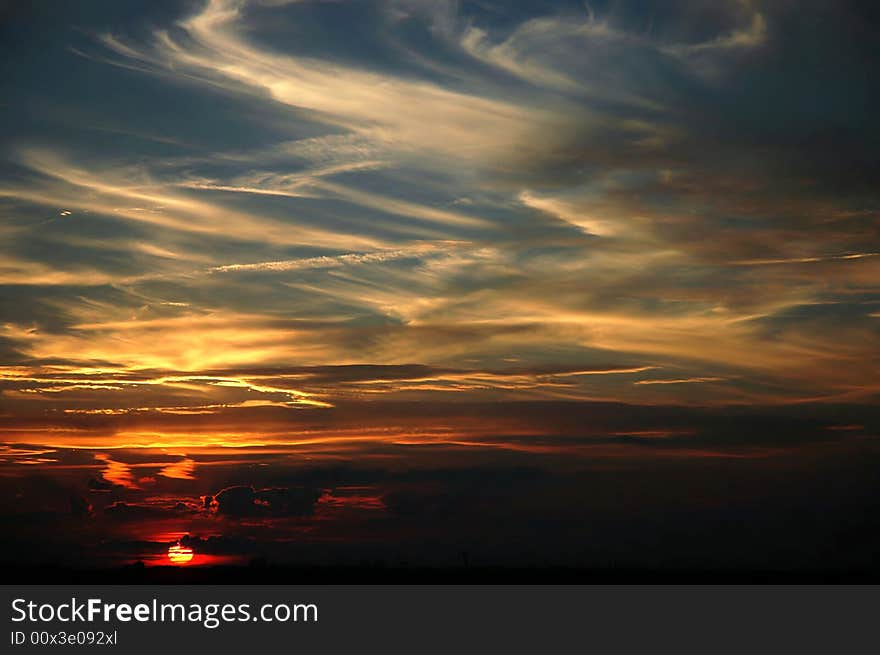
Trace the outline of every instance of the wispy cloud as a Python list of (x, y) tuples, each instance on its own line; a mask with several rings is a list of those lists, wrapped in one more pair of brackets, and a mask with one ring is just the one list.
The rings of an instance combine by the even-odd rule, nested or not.
[(158, 31), (149, 49), (127, 44), (111, 34), (102, 37), (106, 46), (121, 56), (163, 70), (173, 67), (208, 82), (268, 94), (280, 103), (322, 113), (330, 123), (364, 134), (379, 132), (398, 149), (425, 149), (465, 159), (482, 157), (509, 148), (512, 140), (541, 115), (542, 111), (449, 90), (425, 81), (415, 81), (310, 59), (279, 54), (253, 45), (241, 34), (240, 25), (243, 3), (229, 0), (210, 0), (200, 12), (180, 22), (178, 26), (187, 32), (190, 41), (178, 40), (171, 31)]
[[(867, 398), (876, 392), (877, 200), (873, 160), (868, 94), (856, 81), (825, 73), (856, 65), (848, 49), (821, 49), (830, 63), (803, 82), (782, 54), (803, 48), (799, 14), (788, 7), (737, 1), (701, 4), (497, 8), (495, 13), (452, 2), (382, 2), (358, 15), (358, 40), (345, 38), (349, 6), (212, 0), (145, 18), (87, 28), (62, 46), (70, 75), (93, 75), (114, 92), (105, 99), (49, 96), (10, 143), (0, 197), (2, 315), (3, 398), (21, 412), (50, 411), (69, 416), (206, 417), (246, 410), (329, 409), (354, 400), (494, 399), (734, 404)], [(318, 373), (317, 366), (423, 367), (408, 373)], [(274, 368), (274, 374), (220, 374)], [(851, 15), (827, 9), (841, 25)], [(302, 37), (276, 38), (282, 29)]]
[(337, 268), (344, 266), (366, 264), (376, 264), (411, 258), (420, 259), (429, 256), (440, 255), (463, 246), (454, 243), (446, 244), (435, 244), (428, 243), (405, 249), (401, 249), (361, 253), (350, 253), (334, 256), (324, 256), (301, 259), (265, 262), (246, 264), (229, 264), (208, 269), (213, 273), (251, 272), (256, 271), (282, 272), (311, 269)]

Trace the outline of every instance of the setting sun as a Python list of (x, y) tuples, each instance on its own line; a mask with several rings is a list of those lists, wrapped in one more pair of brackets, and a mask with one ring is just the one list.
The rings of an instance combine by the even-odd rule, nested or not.
[(176, 544), (169, 547), (168, 554), (169, 561), (175, 564), (184, 564), (190, 562), (193, 558), (194, 554), (192, 549), (188, 547), (184, 547), (179, 544)]

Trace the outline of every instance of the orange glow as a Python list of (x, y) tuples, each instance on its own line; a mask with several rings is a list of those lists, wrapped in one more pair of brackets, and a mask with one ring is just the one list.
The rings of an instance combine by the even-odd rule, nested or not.
[(114, 460), (104, 453), (97, 453), (94, 459), (104, 462), (106, 466), (101, 473), (104, 479), (114, 484), (130, 489), (137, 489), (139, 488), (135, 481), (131, 468), (128, 464)]
[(168, 548), (168, 557), (171, 563), (176, 564), (185, 564), (190, 562), (194, 556), (193, 550), (188, 547), (184, 547), (179, 544), (174, 544)]

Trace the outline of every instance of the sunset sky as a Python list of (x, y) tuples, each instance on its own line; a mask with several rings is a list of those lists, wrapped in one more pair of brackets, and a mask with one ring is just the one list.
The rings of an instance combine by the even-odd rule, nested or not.
[[(483, 543), (488, 561), (534, 562), (534, 547), (583, 565), (587, 540), (604, 559), (640, 557), (620, 545), (675, 506), (674, 526), (697, 525), (707, 539), (729, 515), (776, 525), (777, 515), (838, 507), (856, 526), (880, 519), (864, 502), (875, 494), (880, 414), (880, 173), (878, 9), (870, 2), (719, 0), (499, 1), (163, 0), (10, 3), (0, 13), (0, 515), (23, 526), (37, 561), (65, 560), (45, 542), (46, 526), (60, 520), (82, 557), (148, 557), (188, 533), (198, 554), (298, 557), (302, 543), (343, 544), (357, 557), (370, 550), (436, 560)], [(520, 531), (516, 546), (498, 544), (477, 527), (493, 511)], [(782, 528), (775, 545), (802, 542), (799, 529)], [(438, 537), (435, 518), (449, 522)]]

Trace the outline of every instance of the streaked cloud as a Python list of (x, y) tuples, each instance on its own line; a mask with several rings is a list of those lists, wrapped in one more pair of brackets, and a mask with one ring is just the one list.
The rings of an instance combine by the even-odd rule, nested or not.
[[(200, 419), (259, 410), (321, 415), (346, 402), (503, 401), (617, 402), (680, 405), (868, 401), (875, 397), (878, 344), (876, 142), (870, 88), (826, 71), (852, 69), (862, 46), (821, 49), (829, 63), (793, 65), (790, 54), (811, 47), (804, 23), (811, 14), (860, 34), (855, 10), (818, 6), (806, 11), (759, 2), (514, 5), (489, 10), (466, 3), (377, 2), (364, 9), (320, 3), (210, 0), (196, 7), (155, 8), (112, 25), (91, 16), (80, 32), (63, 36), (44, 71), (67, 95), (29, 87), (21, 96), (46, 98), (7, 140), (0, 204), (2, 315), (3, 398), (13, 415)], [(77, 83), (94, 78), (107, 93), (102, 103), (63, 84), (62, 67)]]

